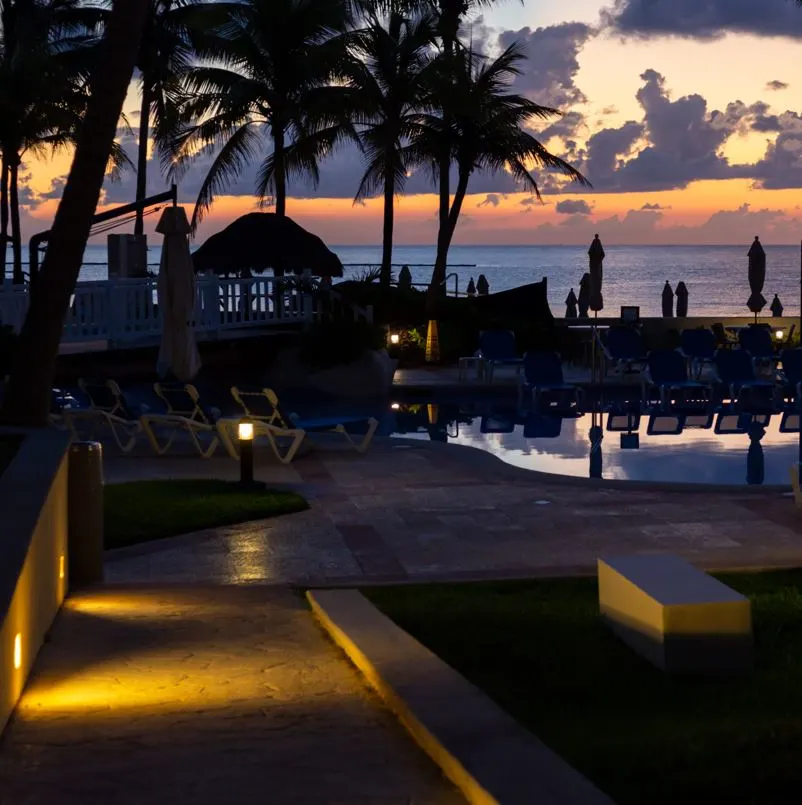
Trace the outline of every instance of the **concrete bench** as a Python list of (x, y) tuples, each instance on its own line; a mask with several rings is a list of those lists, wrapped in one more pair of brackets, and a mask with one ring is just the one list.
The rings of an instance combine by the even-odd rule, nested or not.
[(600, 611), (605, 621), (624, 641), (650, 661), (667, 672), (684, 673), (734, 673), (752, 670), (752, 630), (750, 601), (714, 578), (674, 555), (646, 555), (598, 559), (598, 576)]

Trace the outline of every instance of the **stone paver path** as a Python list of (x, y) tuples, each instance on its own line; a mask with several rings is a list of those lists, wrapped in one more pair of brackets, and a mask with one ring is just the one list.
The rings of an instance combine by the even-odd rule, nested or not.
[(415, 746), (314, 622), (301, 599), (285, 589), (258, 587), (107, 588), (72, 597), (59, 618), (52, 642), (45, 646), (0, 750), (0, 804), (5, 805), (206, 805), (266, 803), (281, 805), (455, 805), (463, 800)]
[[(598, 555), (628, 553), (675, 552), (706, 568), (802, 565), (802, 519), (789, 498), (776, 492), (739, 489), (730, 492), (680, 491), (599, 485), (576, 479), (563, 481), (506, 465), (487, 453), (467, 447), (392, 440), (377, 443), (367, 455), (325, 449), (302, 457), (287, 467), (265, 461), (258, 466), (258, 476), (269, 483), (302, 490), (312, 504), (309, 512), (265, 522), (222, 529), (109, 553), (107, 565), (109, 581), (336, 584), (393, 581), (514, 577), (593, 570)], [(110, 481), (143, 477), (200, 476), (236, 478), (237, 463), (224, 458), (205, 461), (183, 457), (156, 459), (110, 458), (106, 469)]]

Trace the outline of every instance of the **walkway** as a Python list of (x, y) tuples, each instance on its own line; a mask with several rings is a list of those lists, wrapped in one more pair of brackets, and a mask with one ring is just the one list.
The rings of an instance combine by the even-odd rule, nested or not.
[[(483, 451), (467, 447), (412, 441), (378, 441), (365, 457), (350, 452), (320, 451), (297, 459), (290, 468), (266, 462), (256, 474), (270, 484), (296, 487), (311, 500), (312, 510), (292, 517), (211, 531), (114, 552), (108, 556), (108, 579), (113, 582), (286, 583), (315, 585), (517, 577), (593, 570), (598, 555), (637, 552), (676, 552), (707, 568), (802, 565), (802, 520), (788, 496), (743, 488), (732, 492), (680, 492), (594, 484), (576, 479), (562, 480), (509, 466)], [(204, 462), (187, 457), (158, 459), (121, 457), (108, 460), (107, 473), (110, 481), (137, 478), (210, 476), (235, 479), (238, 465), (224, 458)]]
[(255, 586), (190, 588), (112, 588), (71, 597), (56, 626), (52, 642), (45, 646), (0, 753), (0, 804), (12, 805), (143, 805), (272, 803), (282, 805), (455, 805), (463, 801), (407, 736), (314, 623), (300, 597), (282, 589)]

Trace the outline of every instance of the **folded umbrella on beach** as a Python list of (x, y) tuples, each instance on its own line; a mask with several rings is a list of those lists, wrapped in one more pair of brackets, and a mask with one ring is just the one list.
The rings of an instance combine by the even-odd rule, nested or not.
[(565, 301), (566, 309), (565, 318), (577, 318), (578, 314), (577, 309), (578, 300), (573, 288), (572, 287)]
[(583, 318), (587, 317), (590, 303), (590, 274), (586, 271), (580, 280), (578, 302), (578, 309), (579, 317)]
[(757, 316), (766, 305), (766, 300), (762, 294), (766, 273), (766, 255), (757, 235), (748, 252), (748, 278), (751, 294), (747, 304), (748, 309)]
[(598, 234), (596, 234), (588, 251), (589, 259), (589, 273), (590, 277), (589, 286), (589, 308), (595, 312), (601, 311), (604, 307), (602, 291), (603, 277), (603, 262), (605, 255), (603, 247)]
[(674, 313), (673, 311), (674, 293), (668, 281), (666, 281), (662, 292), (662, 313), (663, 317), (673, 317)]
[(680, 318), (688, 317), (688, 290), (684, 282), (680, 281), (677, 286), (675, 291), (676, 299), (676, 316)]

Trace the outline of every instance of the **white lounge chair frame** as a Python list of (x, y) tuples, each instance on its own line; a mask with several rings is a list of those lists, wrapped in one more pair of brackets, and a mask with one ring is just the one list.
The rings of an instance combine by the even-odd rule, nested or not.
[[(143, 414), (139, 421), (152, 448), (157, 455), (164, 455), (169, 451), (177, 435), (182, 431), (187, 432), (194, 447), (202, 458), (210, 458), (220, 443), (218, 428), (208, 420), (200, 405), (198, 391), (193, 385), (187, 384), (183, 387), (194, 404), (194, 409), (184, 411), (176, 410), (165, 395), (161, 384), (157, 382), (154, 386), (154, 390), (167, 406), (167, 414)], [(163, 427), (170, 430), (170, 437), (164, 442), (160, 442), (155, 432), (154, 427)], [(199, 438), (199, 434), (213, 434), (212, 439), (206, 448)]]
[[(273, 425), (263, 421), (253, 420), (254, 437), (265, 436), (278, 460), (285, 465), (291, 463), (301, 446), (308, 432), (302, 429), (289, 429)], [(221, 442), (231, 457), (237, 461), (240, 457), (238, 431), (240, 420), (235, 418), (223, 418), (218, 421), (217, 427)], [(289, 446), (284, 450), (279, 442), (285, 438), (291, 439)]]
[[(115, 405), (110, 408), (103, 408), (92, 403), (92, 408), (65, 408), (62, 413), (62, 418), (66, 426), (75, 438), (81, 438), (78, 428), (78, 423), (82, 421), (90, 423), (92, 427), (90, 434), (94, 437), (98, 426), (107, 425), (119, 449), (126, 453), (130, 452), (135, 446), (139, 436), (143, 429), (140, 420), (132, 420), (119, 416), (117, 412), (124, 411), (122, 391), (117, 383), (112, 380), (107, 380), (105, 384), (116, 399)], [(89, 385), (84, 379), (78, 379), (78, 385), (92, 401), (92, 396), (88, 389)]]
[[(273, 427), (273, 435), (291, 435), (299, 432), (306, 433), (310, 441), (314, 441), (314, 433), (335, 433), (342, 434), (348, 443), (359, 453), (365, 453), (370, 445), (378, 427), (379, 423), (374, 417), (369, 417), (364, 420), (368, 423), (368, 430), (362, 438), (356, 440), (347, 430), (344, 424), (339, 424), (322, 430), (310, 431), (299, 428), (295, 422), (286, 420), (280, 411), (278, 397), (272, 389), (264, 388), (259, 392), (244, 392), (234, 385), (230, 390), (234, 399), (243, 410), (244, 416), (255, 423), (259, 422)], [(257, 415), (249, 407), (247, 401), (248, 397), (266, 399), (272, 410), (269, 415)], [(264, 435), (270, 435), (266, 431)]]

